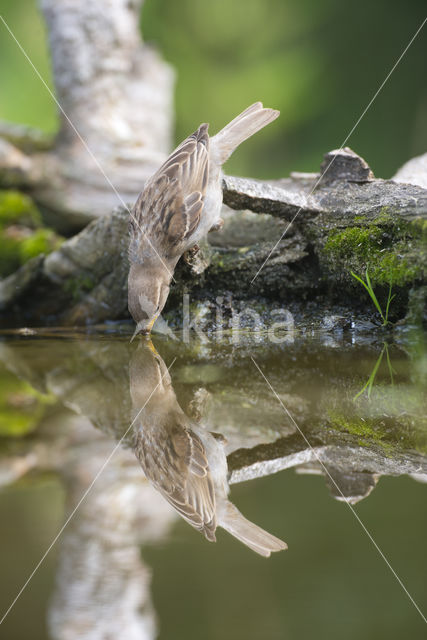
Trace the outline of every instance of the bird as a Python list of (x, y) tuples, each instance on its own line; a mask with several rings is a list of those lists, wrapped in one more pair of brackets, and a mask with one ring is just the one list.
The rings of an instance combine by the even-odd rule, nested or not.
[(278, 117), (280, 112), (263, 106), (261, 102), (255, 102), (211, 138), (208, 133), (209, 124), (202, 124), (177, 147), (157, 171), (147, 180), (130, 213), (129, 222), (129, 240), (128, 308), (136, 324), (134, 336), (140, 333), (148, 334), (165, 306), (176, 265), (182, 255), (198, 249), (198, 243), (209, 231), (221, 229), (224, 221), (220, 218), (222, 202), (221, 168), (237, 146)]
[(129, 369), (130, 377), (130, 392), (134, 414), (132, 447), (148, 481), (172, 506), (185, 521), (204, 535), (208, 541), (216, 542), (215, 532), (219, 525), (258, 554), (268, 558), (272, 552), (287, 549), (286, 543), (245, 518), (228, 498), (229, 488), (227, 480), (228, 467), (224, 447), (224, 438), (219, 434), (211, 434), (203, 425), (192, 420), (182, 409), (176, 397), (169, 371), (149, 338), (140, 343), (132, 356)]

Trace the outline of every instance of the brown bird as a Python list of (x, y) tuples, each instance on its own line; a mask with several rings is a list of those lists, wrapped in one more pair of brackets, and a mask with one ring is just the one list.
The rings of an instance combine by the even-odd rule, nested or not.
[(288, 548), (285, 543), (245, 518), (228, 499), (227, 464), (223, 439), (210, 433), (200, 424), (195, 423), (184, 413), (177, 400), (166, 365), (151, 343), (143, 341), (139, 346), (132, 358), (130, 366), (130, 389), (134, 414), (134, 451), (148, 480), (190, 525), (204, 534), (209, 541), (215, 541), (215, 531), (218, 525), (222, 527), (254, 551), (268, 558), (272, 552)]
[(166, 302), (175, 267), (181, 255), (193, 248), (209, 231), (221, 228), (223, 222), (220, 217), (222, 201), (221, 168), (238, 145), (278, 117), (279, 111), (263, 107), (262, 103), (257, 102), (245, 110), (213, 137), (208, 136), (208, 124), (203, 124), (191, 135), (182, 142), (153, 176), (147, 181), (132, 210), (130, 220), (130, 238), (129, 253), (130, 267), (128, 281), (128, 308), (137, 325), (135, 333), (149, 333)]

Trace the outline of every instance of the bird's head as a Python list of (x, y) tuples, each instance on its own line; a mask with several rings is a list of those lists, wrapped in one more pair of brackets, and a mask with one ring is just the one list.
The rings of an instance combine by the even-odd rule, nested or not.
[(137, 326), (135, 332), (134, 336), (140, 333), (148, 335), (150, 333), (155, 321), (161, 313), (166, 302), (169, 292), (171, 276), (167, 269), (161, 265), (132, 264), (129, 272), (128, 281), (128, 308)]

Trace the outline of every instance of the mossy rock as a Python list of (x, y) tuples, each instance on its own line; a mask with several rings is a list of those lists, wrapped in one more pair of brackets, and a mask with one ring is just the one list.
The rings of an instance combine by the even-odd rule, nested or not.
[(425, 250), (422, 230), (407, 223), (397, 222), (389, 217), (386, 213), (382, 213), (374, 223), (365, 224), (360, 216), (357, 220), (358, 224), (342, 230), (336, 229), (330, 231), (322, 252), (330, 269), (339, 271), (348, 277), (351, 271), (355, 271), (358, 275), (362, 275), (368, 269), (370, 278), (373, 285), (387, 285), (391, 283), (397, 286), (405, 286), (422, 277), (423, 271), (423, 265), (422, 256)]
[(90, 291), (95, 287), (97, 283), (93, 276), (87, 274), (83, 274), (73, 278), (68, 278), (65, 282), (63, 286), (64, 291), (72, 300), (76, 302), (80, 300)]
[(42, 222), (39, 211), (30, 197), (16, 190), (0, 190), (0, 228), (13, 224), (18, 224), (34, 228), (41, 226)]
[(17, 239), (6, 235), (0, 229), (0, 277), (5, 276), (17, 270), (21, 266), (20, 249), (20, 244)]
[(63, 240), (53, 230), (42, 227), (41, 216), (31, 198), (17, 191), (0, 191), (0, 277), (5, 277), (15, 271), (26, 262), (37, 255), (49, 253), (58, 248)]
[(36, 230), (32, 235), (24, 239), (20, 244), (19, 253), (20, 251), (21, 264), (42, 253), (47, 254), (56, 249), (62, 244), (62, 238), (58, 237), (53, 230), (46, 228), (42, 228)]

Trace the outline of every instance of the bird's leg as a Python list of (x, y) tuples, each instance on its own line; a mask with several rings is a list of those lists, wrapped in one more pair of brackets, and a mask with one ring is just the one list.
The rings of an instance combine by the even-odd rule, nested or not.
[(191, 264), (192, 261), (197, 254), (200, 250), (200, 248), (197, 244), (183, 253), (183, 259), (187, 264)]
[(209, 232), (218, 231), (219, 231), (223, 228), (224, 224), (224, 220), (221, 218), (219, 218), (218, 222), (213, 225), (209, 230)]

